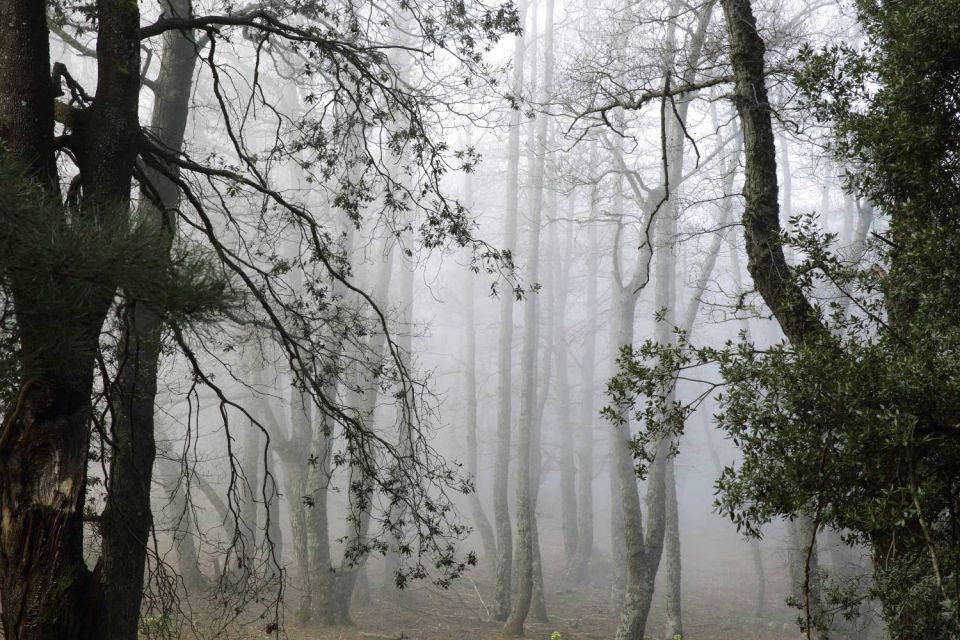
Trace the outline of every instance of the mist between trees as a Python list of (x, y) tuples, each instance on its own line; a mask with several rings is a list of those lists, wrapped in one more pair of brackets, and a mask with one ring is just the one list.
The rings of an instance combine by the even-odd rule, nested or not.
[(685, 638), (952, 638), (960, 635), (960, 216), (960, 1), (583, 0), (258, 1), (0, 0), (0, 398), (0, 620), (8, 640), (219, 638)]

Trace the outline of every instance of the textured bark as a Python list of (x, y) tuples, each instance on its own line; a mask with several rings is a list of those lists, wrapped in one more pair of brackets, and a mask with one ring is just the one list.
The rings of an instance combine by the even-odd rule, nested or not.
[(734, 102), (740, 117), (744, 143), (745, 169), (743, 221), (749, 272), (757, 290), (773, 313), (788, 339), (796, 345), (811, 339), (829, 339), (829, 335), (814, 309), (792, 277), (785, 259), (780, 234), (776, 150), (771, 120), (771, 110), (764, 75), (764, 43), (757, 30), (750, 0), (722, 0), (730, 42), (730, 56), (735, 81)]
[(26, 166), (30, 174), (36, 176), (52, 188), (56, 188), (56, 166), (54, 152), (54, 95), (50, 80), (49, 36), (46, 25), (46, 2), (42, 0), (1, 0), (0, 5), (0, 101), (0, 138), (6, 147), (6, 156)]
[(90, 412), (88, 401), (93, 376), (84, 381), (73, 378), (71, 387), (59, 382), (53, 376), (36, 376), (27, 381), (21, 390), (17, 406), (4, 421), (3, 445), (0, 451), (0, 499), (3, 531), (0, 537), (0, 587), (5, 638), (42, 640), (94, 638), (102, 601), (98, 593), (98, 571), (91, 575), (83, 561), (83, 514), (87, 444)]
[(124, 332), (121, 338), (121, 368), (114, 394), (113, 449), (107, 504), (102, 516), (102, 537), (103, 581), (107, 615), (104, 624), (107, 637), (123, 640), (136, 640), (143, 592), (148, 538), (153, 521), (150, 494), (156, 448), (154, 436), (154, 406), (157, 389), (157, 367), (160, 349), (161, 320), (158, 313), (146, 305), (127, 307)]
[[(55, 285), (65, 288), (64, 292), (37, 292), (29, 277), (10, 276), (14, 310), (20, 331), (21, 381), (16, 403), (8, 409), (0, 433), (0, 594), (5, 637), (18, 640), (100, 638), (104, 601), (100, 580), (103, 564), (90, 574), (83, 562), (83, 516), (92, 382), (98, 339), (114, 293), (110, 282), (98, 281), (88, 297), (69, 295), (65, 289), (76, 285), (68, 279)], [(73, 130), (72, 147), (83, 178), (82, 215), (106, 217), (129, 206), (131, 178), (139, 129), (137, 117), (139, 86), (139, 11), (136, 3), (102, 0), (97, 3), (98, 78), (95, 98)], [(55, 192), (56, 176), (53, 149), (53, 91), (50, 81), (45, 2), (4, 0), (0, 5), (0, 141), (7, 147), (7, 158), (21, 165)], [(46, 296), (75, 301), (75, 306), (61, 317), (47, 318), (40, 298)]]

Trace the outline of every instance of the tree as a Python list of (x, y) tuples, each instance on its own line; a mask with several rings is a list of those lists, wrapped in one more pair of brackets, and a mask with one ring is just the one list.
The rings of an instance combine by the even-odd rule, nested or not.
[[(157, 21), (143, 26), (138, 5), (107, 0), (68, 9), (38, 1), (1, 3), (0, 117), (5, 205), (2, 226), (5, 353), (9, 353), (5, 418), (0, 439), (0, 475), (3, 479), (0, 568), (4, 628), (8, 638), (91, 638), (135, 635), (144, 562), (143, 545), (150, 527), (149, 488), (153, 458), (152, 410), (160, 323), (189, 363), (195, 382), (216, 392), (225, 421), (230, 408), (250, 414), (213, 381), (195, 350), (198, 328), (209, 322), (265, 327), (318, 411), (340, 427), (348, 442), (369, 441), (371, 432), (363, 416), (345, 409), (328, 393), (323, 326), (337, 326), (335, 304), (330, 316), (309, 309), (334, 280), (356, 290), (323, 220), (276, 189), (269, 163), (289, 161), (282, 150), (255, 152), (243, 118), (234, 113), (221, 66), (229, 31), (256, 56), (286, 48), (301, 57), (309, 99), (338, 107), (330, 115), (384, 134), (380, 155), (341, 154), (355, 127), (330, 128), (332, 135), (321, 135), (329, 122), (293, 118), (273, 109), (291, 148), (309, 150), (318, 185), (332, 187), (328, 199), (346, 216), (358, 219), (365, 204), (379, 198), (384, 221), (425, 203), (421, 242), (434, 247), (451, 237), (460, 245), (474, 244), (463, 208), (442, 196), (438, 178), (446, 170), (445, 147), (432, 141), (423, 92), (397, 80), (375, 20), (365, 24), (347, 6), (343, 13), (277, 5), (192, 17), (189, 5), (170, 5)], [(141, 81), (141, 43), (166, 35), (180, 44), (164, 51), (167, 72), (195, 65), (197, 49), (206, 49), (205, 68), (231, 144), (199, 161), (180, 147), (185, 111), (179, 105), (157, 110), (156, 131), (140, 125), (140, 89), (157, 81)], [(509, 6), (473, 11), (427, 4), (406, 8), (420, 27), (418, 42), (422, 55), (443, 47), (471, 74), (480, 71), (480, 51), (503, 32), (517, 29)], [(89, 95), (63, 64), (50, 64), (48, 9), (92, 15), (97, 89)], [(268, 233), (250, 242), (235, 243), (227, 231), (256, 208), (241, 212), (238, 194), (252, 194), (271, 203), (257, 213), (260, 229), (286, 230), (303, 248), (294, 261), (311, 283), (309, 296), (285, 296), (285, 265), (263, 250), (271, 241)], [(108, 507), (98, 518), (104, 537), (100, 563), (92, 572), (83, 564), (84, 504), (92, 424), (96, 440), (109, 447)], [(439, 552), (446, 578), (463, 568), (431, 532), (447, 530), (448, 510), (417, 511), (424, 486), (407, 495), (417, 547)], [(421, 180), (415, 194), (384, 171), (386, 158), (404, 158)], [(395, 459), (399, 451), (385, 440), (353, 449), (362, 461)], [(164, 99), (183, 100), (189, 93), (190, 72), (162, 86)], [(455, 476), (433, 462), (428, 474), (431, 485), (458, 486)], [(406, 379), (397, 346), (388, 337), (388, 359), (397, 364), (394, 381)], [(391, 491), (382, 467), (372, 466), (368, 481), (379, 490)], [(130, 212), (134, 185), (145, 203), (140, 212)], [(106, 403), (115, 413), (108, 429), (99, 419)], [(123, 308), (124, 325), (113, 324), (114, 310)], [(388, 335), (386, 319), (376, 311), (374, 317)], [(358, 296), (375, 311), (368, 295)], [(61, 194), (61, 180), (72, 184)]]
[[(822, 596), (830, 608), (853, 615), (865, 596), (880, 600), (888, 632), (895, 638), (951, 637), (958, 632), (956, 530), (956, 398), (957, 282), (952, 263), (960, 235), (956, 226), (958, 125), (955, 14), (941, 3), (857, 3), (857, 14), (868, 41), (863, 48), (803, 49), (798, 80), (810, 119), (835, 124), (832, 151), (849, 169), (848, 187), (873, 205), (889, 226), (857, 264), (844, 260), (811, 217), (795, 218), (796, 228), (787, 237), (780, 231), (772, 111), (765, 88), (764, 45), (748, 0), (723, 0), (731, 46), (731, 68), (745, 144), (744, 224), (749, 270), (755, 285), (789, 341), (758, 351), (750, 342), (736, 342), (722, 348), (679, 346), (626, 355), (622, 379), (635, 394), (646, 396), (651, 384), (708, 363), (718, 366), (723, 393), (717, 423), (741, 448), (744, 460), (721, 476), (719, 507), (751, 534), (775, 518), (810, 517), (806, 553), (812, 554), (818, 532), (827, 527), (843, 532), (847, 542), (869, 544), (874, 563), (872, 587), (865, 591), (827, 582)], [(805, 574), (801, 621), (810, 636), (830, 625), (826, 610), (818, 611), (815, 580), (808, 568)], [(793, 247), (799, 263), (787, 264), (783, 250), (785, 238)], [(680, 419), (691, 407), (672, 407)]]

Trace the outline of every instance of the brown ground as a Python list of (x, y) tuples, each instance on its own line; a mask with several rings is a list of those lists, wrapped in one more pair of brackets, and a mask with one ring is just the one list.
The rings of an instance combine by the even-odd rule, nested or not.
[[(744, 543), (735, 537), (719, 536), (704, 544), (687, 544), (684, 550), (684, 640), (796, 640), (802, 637), (794, 623), (796, 613), (783, 605), (783, 567), (775, 551), (766, 555), (767, 592), (764, 620), (752, 618), (753, 599), (756, 580)], [(502, 638), (501, 624), (487, 621), (486, 609), (492, 589), (491, 581), (478, 570), (476, 576), (462, 579), (449, 591), (420, 583), (401, 593), (381, 588), (383, 577), (376, 562), (370, 567), (371, 601), (354, 608), (355, 628), (315, 629), (286, 627), (291, 640), (381, 640), (407, 638), (414, 640), (493, 640)], [(585, 585), (565, 585), (558, 571), (548, 571), (546, 576), (549, 623), (528, 623), (525, 637), (546, 640), (556, 631), (563, 640), (597, 640), (613, 638), (616, 621), (609, 599), (609, 558), (600, 557), (595, 564), (593, 582)], [(647, 638), (661, 640), (664, 626), (662, 601), (655, 598)], [(559, 557), (559, 548), (544, 548), (545, 560)]]

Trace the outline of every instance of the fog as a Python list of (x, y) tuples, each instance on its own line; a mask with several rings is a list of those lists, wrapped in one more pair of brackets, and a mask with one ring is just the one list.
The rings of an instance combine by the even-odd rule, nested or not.
[[(745, 145), (735, 101), (726, 22), (720, 3), (525, 0), (517, 4), (438, 2), (224, 3), (140, 2), (141, 35), (138, 148), (129, 204), (131, 226), (166, 229), (138, 251), (161, 245), (170, 283), (141, 285), (135, 261), (111, 263), (132, 282), (118, 281), (99, 331), (86, 462), (84, 559), (91, 572), (107, 557), (106, 515), (149, 511), (143, 589), (135, 628), (140, 637), (441, 638), (465, 637), (778, 639), (804, 637), (824, 575), (866, 582), (873, 569), (865, 549), (818, 522), (772, 514), (754, 536), (725, 509), (718, 479), (742, 463), (740, 443), (716, 425), (726, 387), (715, 363), (682, 366), (657, 383), (616, 394), (624, 346), (717, 346), (746, 339), (758, 351), (787, 339), (752, 278), (744, 234)], [(777, 151), (779, 222), (787, 232), (808, 220), (846, 260), (859, 261), (871, 232), (884, 232), (869, 202), (845, 191), (848, 170), (828, 149), (832, 130), (806, 112), (790, 67), (802, 46), (860, 42), (860, 28), (845, 3), (753, 2), (763, 40)], [(108, 62), (83, 7), (61, 7), (50, 18), (51, 59), (69, 70), (60, 105), (87, 110)], [(154, 413), (133, 443), (155, 438), (155, 452), (121, 470), (122, 420), (135, 414), (118, 396), (149, 343), (128, 310), (157, 310), (155, 393), (143, 392)], [(68, 203), (87, 161), (69, 146), (80, 126), (68, 118), (57, 123), (59, 184)], [(856, 623), (831, 612), (819, 637), (882, 637), (877, 604), (864, 597)], [(150, 487), (146, 504), (111, 507), (111, 493), (140, 482)], [(824, 304), (845, 298), (827, 282), (812, 288)], [(799, 265), (806, 254), (787, 246), (786, 262)], [(654, 427), (679, 417), (679, 427), (665, 434)], [(164, 20), (188, 16), (196, 21), (164, 27)]]

